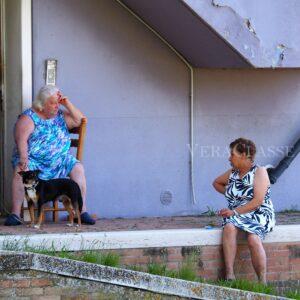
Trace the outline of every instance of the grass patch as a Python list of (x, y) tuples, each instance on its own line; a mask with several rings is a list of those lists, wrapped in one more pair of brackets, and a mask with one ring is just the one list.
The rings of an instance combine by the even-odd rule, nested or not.
[(187, 265), (183, 265), (178, 271), (178, 278), (185, 280), (192, 281), (196, 281), (198, 277), (194, 269)]
[(85, 251), (76, 258), (76, 260), (103, 265), (108, 266), (115, 267), (119, 267), (120, 263), (120, 258), (118, 254), (112, 253), (111, 252), (103, 253), (97, 251), (89, 250), (90, 251)]
[(151, 263), (147, 265), (147, 267), (146, 272), (153, 275), (157, 275), (174, 278), (178, 278), (178, 272), (175, 270), (171, 270), (167, 269), (165, 264), (153, 263)]
[(254, 282), (242, 279), (237, 279), (239, 280), (227, 281), (223, 280), (219, 280), (215, 282), (211, 282), (214, 284), (226, 287), (243, 290), (246, 291), (250, 291), (258, 293), (262, 293), (271, 295), (275, 295), (277, 294), (273, 286), (262, 284), (263, 283)]
[(288, 291), (290, 292), (286, 292), (284, 296), (288, 298), (293, 299), (300, 300), (300, 292), (298, 291)]
[[(197, 275), (196, 270), (196, 266), (195, 259), (194, 255), (189, 256), (178, 270), (168, 270), (165, 264), (154, 263), (148, 264), (146, 272), (151, 274), (180, 279), (197, 282), (205, 283), (236, 289), (271, 295), (278, 295), (274, 287), (270, 285), (267, 285), (242, 279), (230, 281), (221, 280), (215, 281), (207, 281)], [(300, 295), (296, 292), (292, 292), (285, 294), (285, 297), (300, 300)]]
[(97, 251), (91, 250), (81, 252), (76, 254), (73, 252), (71, 252), (63, 250), (59, 251), (51, 250), (40, 249), (34, 248), (30, 248), (25, 251), (30, 252), (48, 255), (55, 256), (62, 258), (70, 259), (80, 261), (108, 266), (115, 267), (119, 267), (120, 265), (120, 258), (118, 254), (112, 253), (111, 252), (103, 253)]
[(197, 267), (197, 260), (198, 256), (197, 253), (193, 253), (188, 256), (185, 259), (178, 271), (178, 278), (185, 280), (192, 281), (196, 281), (198, 277), (197, 274), (196, 265)]
[(133, 271), (141, 272), (145, 272), (144, 268), (142, 266), (138, 265), (134, 265), (132, 266), (126, 266), (127, 268)]
[(187, 257), (178, 270), (173, 270), (167, 269), (166, 264), (152, 263), (148, 264), (146, 272), (154, 275), (158, 275), (168, 277), (181, 279), (191, 281), (201, 281), (202, 279), (197, 276), (195, 259), (196, 258), (195, 254), (191, 254), (191, 255)]
[(166, 266), (165, 264), (151, 263), (147, 265), (147, 273), (149, 273), (155, 275), (165, 276), (166, 270)]
[[(52, 256), (57, 255), (58, 251), (55, 248), (53, 244), (50, 248), (48, 248), (42, 245), (34, 247), (28, 245), (28, 241), (25, 237), (25, 239), (15, 240), (8, 240), (4, 241), (2, 246), (2, 250), (13, 251), (22, 251), (27, 252), (38, 253)], [(63, 250), (60, 252), (64, 252), (64, 248)]]
[(111, 252), (103, 253), (93, 250), (89, 250), (76, 253), (68, 251), (68, 250), (65, 246), (60, 250), (55, 249), (54, 244), (50, 248), (42, 245), (35, 247), (29, 246), (27, 240), (22, 240), (17, 241), (13, 240), (7, 240), (3, 245), (2, 249), (10, 251), (22, 251), (41, 254), (52, 256), (80, 261), (114, 267), (120, 267), (120, 259), (119, 255)]
[(213, 216), (217, 216), (217, 211), (215, 211), (212, 207), (208, 206), (207, 207), (207, 211), (204, 212), (200, 215), (205, 215), (211, 217)]

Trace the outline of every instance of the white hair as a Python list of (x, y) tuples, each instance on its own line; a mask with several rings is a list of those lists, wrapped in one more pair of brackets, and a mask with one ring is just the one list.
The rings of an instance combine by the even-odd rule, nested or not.
[(56, 86), (52, 85), (45, 85), (40, 89), (38, 94), (36, 98), (33, 102), (32, 107), (40, 111), (42, 110), (48, 98), (56, 94), (59, 90), (60, 89)]

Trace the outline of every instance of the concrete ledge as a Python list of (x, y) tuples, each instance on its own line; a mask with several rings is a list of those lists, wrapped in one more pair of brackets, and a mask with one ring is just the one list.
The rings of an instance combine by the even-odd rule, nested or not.
[[(28, 269), (72, 277), (101, 282), (135, 288), (163, 294), (173, 295), (197, 299), (263, 299), (288, 299), (286, 298), (273, 296), (228, 288), (201, 283), (191, 282), (183, 280), (164, 277), (140, 272), (88, 263), (38, 254), (28, 253), (22, 253), (3, 251), (0, 254), (1, 265), (0, 270), (5, 271), (23, 269), (25, 264)], [(19, 260), (21, 263), (19, 266)]]
[[(0, 249), (6, 250), (9, 249), (13, 250), (24, 249), (25, 245), (32, 247), (43, 247), (47, 249), (54, 248), (57, 250), (66, 249), (70, 251), (101, 249), (123, 249), (161, 247), (203, 246), (210, 245), (221, 245), (222, 229), (180, 229), (158, 230), (117, 231), (111, 232), (89, 232), (61, 234), (45, 234), (23, 235), (6, 235), (0, 236)], [(300, 242), (300, 225), (278, 225), (273, 232), (270, 233), (263, 243), (289, 243)], [(243, 243), (246, 241), (242, 232), (239, 237), (239, 242)], [(15, 243), (16, 247), (12, 247)]]

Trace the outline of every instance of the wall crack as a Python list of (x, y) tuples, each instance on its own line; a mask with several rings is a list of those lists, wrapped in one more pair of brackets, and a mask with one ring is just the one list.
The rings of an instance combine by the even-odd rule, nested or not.
[(255, 29), (254, 28), (251, 23), (250, 19), (245, 19), (244, 22), (250, 32), (254, 34), (256, 36), (257, 36), (256, 33)]

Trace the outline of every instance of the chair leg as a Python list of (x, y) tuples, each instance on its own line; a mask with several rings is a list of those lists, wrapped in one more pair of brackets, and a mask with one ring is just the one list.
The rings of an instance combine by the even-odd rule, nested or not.
[(53, 215), (53, 219), (56, 224), (59, 220), (59, 214), (58, 207), (59, 209), (58, 200), (55, 200), (54, 203), (53, 207), (54, 207)]

